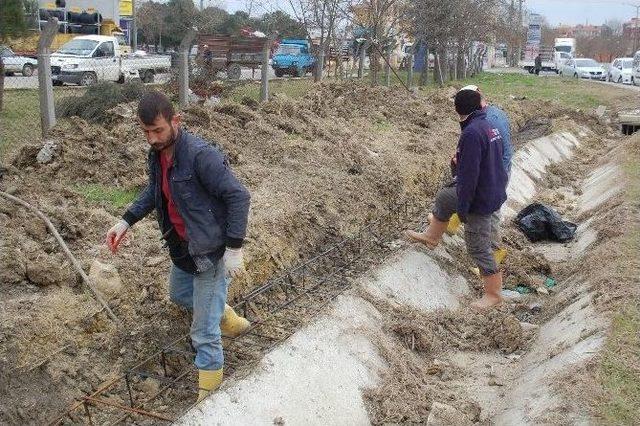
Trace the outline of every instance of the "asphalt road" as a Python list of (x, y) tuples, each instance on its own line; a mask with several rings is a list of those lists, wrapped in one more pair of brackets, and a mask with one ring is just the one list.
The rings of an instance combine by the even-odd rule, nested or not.
[[(34, 89), (38, 87), (38, 78), (36, 72), (32, 77), (25, 77), (19, 74), (9, 77), (5, 77), (5, 81), (4, 85), (5, 89)], [(261, 80), (261, 71), (256, 69), (254, 74), (251, 69), (243, 69), (241, 79), (252, 79)], [(158, 74), (155, 79), (155, 83), (165, 83), (170, 79), (170, 74)], [(272, 68), (269, 66), (269, 79), (276, 78)]]

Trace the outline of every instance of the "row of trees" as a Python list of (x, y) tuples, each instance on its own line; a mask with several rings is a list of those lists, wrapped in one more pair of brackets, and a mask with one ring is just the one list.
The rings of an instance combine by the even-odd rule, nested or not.
[(137, 11), (138, 37), (139, 42), (150, 45), (169, 47), (177, 47), (184, 36), (189, 29), (195, 27), (203, 33), (236, 34), (243, 28), (248, 28), (270, 34), (276, 31), (283, 37), (306, 37), (306, 31), (302, 23), (293, 19), (290, 15), (278, 10), (264, 14), (259, 17), (253, 17), (248, 12), (240, 11), (230, 14), (220, 7), (212, 6), (199, 10), (195, 6), (193, 0), (170, 0), (166, 2), (149, 1), (141, 4)]

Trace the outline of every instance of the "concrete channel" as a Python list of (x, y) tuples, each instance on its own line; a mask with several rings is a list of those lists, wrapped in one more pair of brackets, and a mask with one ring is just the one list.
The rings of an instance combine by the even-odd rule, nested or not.
[[(278, 424), (297, 425), (363, 425), (370, 424), (362, 392), (364, 388), (375, 386), (386, 365), (373, 339), (392, 339), (382, 330), (381, 312), (359, 295), (364, 292), (425, 311), (431, 311), (437, 308), (457, 309), (471, 288), (464, 277), (441, 266), (441, 260), (455, 261), (446, 249), (463, 243), (459, 237), (446, 237), (443, 245), (433, 252), (427, 253), (409, 248), (393, 256), (377, 269), (360, 278), (357, 286), (337, 298), (321, 316), (265, 356), (257, 368), (246, 377), (227, 381), (220, 390), (183, 415), (176, 423), (180, 425), (234, 425), (243, 424), (266, 425)], [(453, 357), (453, 362), (467, 372), (463, 383), (478, 399), (483, 421), (498, 425), (538, 424), (549, 411), (562, 406), (562, 402), (552, 389), (553, 378), (594, 355), (603, 342), (606, 323), (594, 310), (586, 284), (577, 277), (566, 297), (574, 300), (556, 316), (540, 326), (532, 348), (516, 360), (501, 354), (461, 353)], [(535, 197), (537, 184), (545, 175), (546, 168), (551, 164), (570, 159), (578, 146), (580, 135), (563, 132), (530, 141), (516, 153), (509, 190), (509, 201), (502, 211), (504, 219), (510, 218)], [(603, 164), (582, 182), (582, 193), (598, 196), (575, 196), (580, 211), (592, 212), (620, 190), (616, 164)], [(564, 259), (578, 259), (596, 240), (592, 224), (599, 219), (595, 216), (582, 223), (576, 239), (563, 250)], [(507, 385), (499, 390), (505, 395), (499, 399), (497, 389), (474, 377), (488, 364), (495, 365), (497, 378)], [(567, 414), (568, 423), (586, 421), (580, 414)], [(557, 258), (558, 254), (547, 250), (548, 256)], [(554, 356), (550, 357), (550, 348), (554, 350)], [(606, 192), (601, 188), (614, 188)]]

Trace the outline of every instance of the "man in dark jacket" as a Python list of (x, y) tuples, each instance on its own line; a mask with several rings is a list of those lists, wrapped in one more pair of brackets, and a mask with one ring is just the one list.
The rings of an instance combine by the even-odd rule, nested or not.
[(173, 263), (169, 279), (170, 299), (192, 311), (191, 340), (196, 351), (195, 364), (199, 371), (199, 402), (211, 391), (217, 389), (222, 381), (223, 355), (221, 332), (227, 335), (238, 335), (249, 327), (248, 321), (238, 316), (226, 303), (229, 280), (240, 274), (243, 268), (242, 244), (246, 234), (250, 196), (247, 190), (235, 177), (222, 153), (210, 144), (181, 129), (179, 115), (175, 114), (172, 104), (163, 94), (153, 91), (144, 95), (138, 106), (138, 119), (150, 146), (148, 158), (149, 184), (124, 214), (121, 220), (108, 231), (105, 241), (114, 254), (128, 229), (155, 209), (159, 225)]
[(539, 74), (542, 69), (542, 58), (540, 54), (538, 54), (535, 59), (534, 62), (534, 70), (536, 75), (540, 75)]
[(456, 180), (451, 184), (441, 189), (437, 194), (429, 227), (423, 232), (407, 231), (406, 236), (433, 249), (438, 245), (452, 215), (456, 213), (465, 225), (465, 240), (468, 252), (479, 268), (484, 284), (484, 296), (472, 306), (481, 310), (501, 304), (502, 276), (493, 254), (491, 244), (491, 217), (502, 205), (506, 200), (507, 174), (502, 162), (502, 139), (499, 130), (491, 125), (486, 118), (486, 112), (482, 111), (480, 94), (474, 90), (462, 90), (455, 96), (455, 108), (460, 117), (462, 133), (459, 140), (456, 156)]

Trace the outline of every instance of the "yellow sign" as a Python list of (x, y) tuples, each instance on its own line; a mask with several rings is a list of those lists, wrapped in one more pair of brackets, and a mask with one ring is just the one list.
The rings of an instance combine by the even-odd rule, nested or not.
[(132, 16), (133, 12), (133, 0), (120, 0), (120, 4), (119, 11), (120, 16)]

